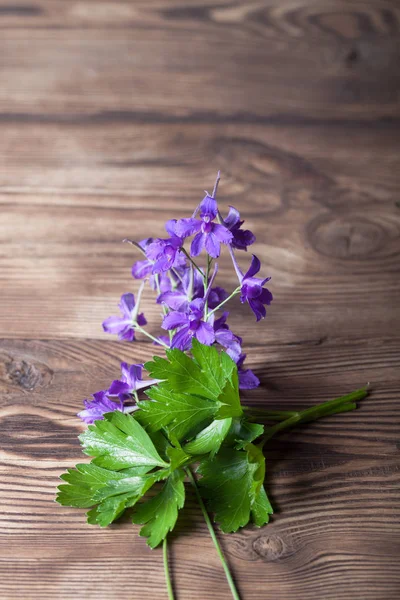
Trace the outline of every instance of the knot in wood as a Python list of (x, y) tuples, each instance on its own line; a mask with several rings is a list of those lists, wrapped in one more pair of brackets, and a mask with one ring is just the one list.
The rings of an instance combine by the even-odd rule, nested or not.
[(274, 561), (279, 559), (283, 557), (285, 553), (285, 545), (281, 537), (277, 535), (272, 535), (268, 536), (260, 536), (255, 539), (253, 543), (253, 548), (257, 555), (267, 561)]
[(309, 225), (308, 232), (310, 241), (315, 250), (321, 254), (327, 256), (345, 260), (350, 259), (362, 260), (371, 257), (385, 242), (385, 232), (381, 225), (356, 215), (336, 217), (332, 215), (325, 215), (322, 217), (318, 217)]
[(51, 369), (42, 363), (35, 363), (27, 361), (27, 360), (8, 357), (9, 359), (5, 364), (5, 375), (9, 382), (22, 388), (31, 391), (39, 387), (45, 387), (50, 384), (53, 376), (53, 373)]

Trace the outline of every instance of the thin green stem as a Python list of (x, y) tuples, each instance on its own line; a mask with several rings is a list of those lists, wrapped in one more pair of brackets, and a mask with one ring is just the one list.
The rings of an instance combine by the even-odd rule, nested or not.
[(144, 329), (140, 326), (136, 324), (135, 325), (135, 330), (141, 333), (159, 345), (161, 345), (167, 349), (169, 349), (169, 346), (164, 342), (162, 340), (158, 339)]
[(241, 600), (237, 590), (225, 558), (223, 554), (210, 519), (197, 485), (196, 480), (190, 468), (186, 467), (185, 471), (194, 489), (198, 503), (201, 509), (210, 534), (224, 570), (234, 600)]
[(259, 408), (247, 407), (245, 405), (244, 409), (248, 418), (253, 419), (275, 420), (279, 421), (283, 421), (297, 413), (297, 411), (287, 411), (271, 410)]
[(241, 287), (237, 287), (230, 295), (215, 308), (208, 313), (207, 316), (206, 320), (213, 314), (217, 311), (231, 299), (240, 292)]
[(204, 314), (207, 315), (208, 309), (208, 296), (206, 296), (208, 285), (210, 270), (210, 269), (212, 262), (212, 257), (209, 256), (211, 255), (207, 255), (207, 259), (206, 276), (204, 279), (204, 292), (206, 299), (204, 307)]
[(182, 248), (180, 249), (185, 255), (191, 263), (198, 271), (201, 275), (204, 280), (206, 278), (205, 274), (201, 269), (195, 262), (187, 251), (184, 247), (180, 247)]
[(295, 413), (286, 419), (268, 428), (268, 429), (258, 445), (262, 448), (266, 442), (276, 434), (292, 427), (298, 424), (314, 421), (320, 418), (352, 410), (356, 408), (356, 401), (360, 400), (366, 396), (368, 392), (367, 388), (362, 388), (344, 396), (309, 408)]
[(168, 554), (167, 537), (165, 537), (163, 541), (163, 557), (165, 577), (168, 594), (168, 599), (170, 600), (174, 600), (174, 596), (170, 575), (168, 561)]

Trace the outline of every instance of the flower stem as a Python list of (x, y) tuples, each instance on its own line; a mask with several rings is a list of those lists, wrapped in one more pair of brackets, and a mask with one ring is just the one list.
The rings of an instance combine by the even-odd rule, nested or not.
[(151, 334), (147, 332), (147, 331), (137, 324), (135, 324), (135, 330), (138, 331), (159, 345), (161, 345), (166, 348), (169, 349), (169, 347), (166, 343), (159, 339), (158, 339)]
[(198, 271), (201, 275), (204, 280), (206, 278), (205, 274), (201, 269), (195, 262), (187, 251), (184, 247), (182, 247), (179, 249), (183, 252), (190, 262)]
[(290, 428), (298, 424), (313, 421), (323, 417), (349, 411), (356, 408), (356, 401), (364, 398), (368, 392), (367, 388), (362, 388), (351, 393), (333, 400), (323, 403), (317, 405), (301, 411), (294, 413), (286, 419), (268, 428), (268, 429), (258, 445), (262, 448), (267, 441), (272, 438), (275, 434)]
[(234, 600), (240, 600), (240, 598), (227, 563), (215, 533), (214, 529), (200, 493), (194, 476), (190, 468), (186, 468), (185, 471), (194, 489), (198, 503), (201, 509), (210, 534), (224, 570)]
[(168, 599), (170, 600), (174, 600), (174, 595), (170, 576), (168, 562), (168, 556), (167, 537), (165, 537), (163, 541), (163, 557), (165, 577), (168, 594)]
[(259, 419), (272, 420), (283, 421), (292, 416), (298, 413), (298, 411), (284, 411), (264, 409), (260, 407), (252, 407), (244, 406), (243, 408), (248, 416), (248, 418), (255, 418)]
[(230, 295), (215, 308), (208, 313), (206, 320), (213, 314), (217, 311), (231, 299), (240, 292), (241, 287), (237, 287)]

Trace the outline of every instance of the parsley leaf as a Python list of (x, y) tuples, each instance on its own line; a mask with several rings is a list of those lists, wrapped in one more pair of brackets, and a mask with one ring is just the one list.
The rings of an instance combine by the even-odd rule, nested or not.
[(231, 427), (232, 422), (232, 418), (214, 420), (211, 424), (200, 432), (191, 442), (187, 443), (184, 447), (185, 452), (196, 455), (201, 454), (211, 453), (211, 458), (219, 451), (220, 447)]
[[(203, 496), (207, 499), (209, 507), (215, 514), (215, 520), (219, 522), (222, 531), (226, 533), (235, 531), (239, 528), (245, 526), (250, 520), (251, 510), (255, 507), (255, 520), (259, 523), (265, 515), (266, 506), (264, 497), (260, 492), (265, 471), (265, 461), (260, 449), (251, 444), (247, 444), (246, 451), (223, 447), (213, 460), (203, 460), (198, 470), (202, 477), (198, 482)], [(259, 504), (255, 504), (257, 499)]]
[[(61, 475), (61, 479), (68, 483), (58, 486), (57, 502), (64, 506), (70, 506), (82, 508), (88, 508), (98, 504), (96, 508), (88, 513), (88, 523), (97, 523), (102, 526), (108, 525), (120, 515), (126, 507), (131, 506), (148, 490), (159, 477), (162, 471), (154, 475), (145, 474), (145, 467), (117, 472), (102, 468), (94, 464), (77, 464), (75, 469), (69, 469), (67, 473)], [(147, 467), (148, 472), (152, 467)]]
[(273, 510), (266, 493), (264, 486), (261, 486), (260, 490), (256, 496), (254, 503), (252, 506), (251, 513), (252, 519), (254, 523), (257, 527), (261, 527), (269, 522), (269, 516), (273, 514)]
[(157, 357), (144, 365), (151, 377), (163, 380), (168, 384), (168, 388), (176, 393), (194, 394), (221, 403), (229, 408), (220, 407), (219, 419), (242, 414), (238, 389), (237, 367), (233, 360), (224, 352), (219, 353), (215, 347), (203, 345), (194, 338), (192, 349), (193, 359), (178, 349), (166, 350), (167, 359)]
[(234, 446), (238, 449), (242, 449), (250, 442), (261, 436), (264, 432), (264, 426), (260, 424), (248, 422), (244, 418), (240, 419), (233, 419), (231, 428), (226, 439), (227, 444)]
[(103, 420), (98, 420), (79, 436), (84, 452), (91, 456), (97, 457), (94, 462), (98, 466), (118, 471), (124, 468), (136, 466), (159, 466), (164, 467), (168, 465), (159, 455), (150, 437), (141, 425), (129, 414), (125, 414), (119, 411), (105, 414)]
[(137, 411), (136, 418), (141, 424), (152, 432), (167, 427), (169, 432), (179, 440), (183, 439), (191, 432), (211, 419), (216, 412), (218, 407), (216, 403), (201, 397), (170, 390), (167, 384), (160, 383), (159, 385), (152, 387), (146, 392), (151, 401), (142, 401), (139, 406), (141, 410)]
[(132, 518), (133, 523), (144, 525), (140, 531), (140, 535), (148, 538), (147, 543), (151, 548), (155, 548), (166, 536), (168, 532), (174, 528), (177, 518), (179, 509), (183, 507), (185, 498), (185, 491), (183, 482), (184, 476), (184, 472), (180, 469), (173, 472), (166, 481), (161, 491), (155, 496), (149, 500), (137, 506), (134, 514)]

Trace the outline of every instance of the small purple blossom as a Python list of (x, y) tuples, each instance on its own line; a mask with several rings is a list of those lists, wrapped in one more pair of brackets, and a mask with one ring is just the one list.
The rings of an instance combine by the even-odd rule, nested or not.
[(242, 339), (234, 334), (229, 328), (226, 322), (229, 312), (224, 312), (223, 315), (214, 322), (214, 330), (216, 342), (223, 346), (226, 350), (227, 354), (236, 362), (240, 359), (242, 350), (241, 351), (241, 347)]
[(175, 229), (176, 235), (185, 238), (195, 234), (195, 236), (192, 242), (190, 251), (192, 256), (198, 256), (204, 247), (212, 258), (218, 258), (220, 254), (220, 243), (229, 244), (233, 238), (232, 233), (223, 225), (213, 222), (218, 213), (217, 203), (214, 197), (207, 194), (196, 210), (195, 215), (199, 211), (201, 220), (194, 218), (179, 219), (176, 224)]
[(159, 295), (157, 299), (157, 303), (163, 303), (170, 309), (181, 312), (187, 310), (190, 301), (204, 296), (204, 285), (202, 276), (198, 271), (189, 267), (182, 269), (177, 269), (176, 272), (180, 277), (179, 281), (174, 290), (169, 290)]
[(141, 326), (146, 325), (147, 322), (142, 312), (139, 315), (135, 309), (135, 301), (133, 293), (126, 293), (121, 296), (119, 306), (122, 316), (111, 316), (103, 322), (103, 328), (106, 333), (116, 334), (120, 340), (133, 341), (135, 338), (134, 324), (136, 323)]
[(121, 401), (129, 400), (134, 392), (159, 382), (157, 379), (147, 380), (142, 379), (143, 364), (137, 364), (129, 365), (123, 361), (121, 364), (121, 370), (122, 374), (121, 379), (112, 381), (108, 393), (111, 396), (118, 396)]
[(123, 412), (123, 404), (120, 399), (114, 401), (109, 398), (106, 391), (100, 391), (93, 394), (93, 400), (84, 399), (84, 403), (85, 409), (77, 414), (86, 424), (91, 424), (96, 420), (104, 419), (104, 414), (110, 412), (117, 410)]
[(177, 330), (173, 337), (171, 345), (172, 348), (177, 348), (183, 351), (188, 350), (191, 346), (193, 336), (200, 342), (206, 345), (212, 345), (215, 340), (215, 335), (213, 327), (210, 323), (204, 321), (204, 300), (200, 299), (196, 299), (188, 304), (187, 312), (172, 311), (164, 317), (162, 325), (163, 329), (170, 330)]
[(262, 279), (254, 276), (259, 272), (261, 265), (259, 259), (253, 254), (251, 265), (245, 275), (242, 275), (232, 252), (232, 257), (236, 271), (237, 272), (241, 282), (241, 292), (240, 299), (242, 303), (247, 301), (251, 309), (255, 315), (257, 321), (258, 321), (266, 317), (266, 310), (264, 305), (269, 305), (273, 299), (272, 293), (267, 288), (263, 288), (264, 284), (270, 280), (270, 277)]
[[(142, 279), (150, 275), (152, 272), (153, 263), (147, 257), (146, 259), (135, 262), (132, 268), (132, 276), (136, 279)], [(141, 249), (145, 253), (147, 248), (150, 244), (154, 242), (154, 238), (147, 238), (137, 243), (135, 242), (130, 242)]]
[(249, 230), (244, 230), (240, 227), (243, 225), (244, 221), (240, 219), (240, 213), (234, 207), (230, 206), (230, 209), (228, 215), (224, 221), (224, 224), (233, 235), (231, 242), (231, 246), (236, 249), (247, 251), (247, 247), (255, 242), (256, 239), (253, 233)]
[(151, 243), (146, 249), (146, 255), (149, 260), (152, 261), (152, 273), (154, 274), (167, 271), (172, 268), (177, 267), (184, 266), (186, 261), (184, 255), (180, 253), (180, 248), (182, 247), (183, 241), (180, 237), (174, 235), (167, 239), (158, 239)]
[(256, 375), (249, 369), (243, 369), (243, 364), (247, 354), (242, 354), (237, 362), (239, 383), (239, 389), (253, 389), (259, 386), (260, 382)]

